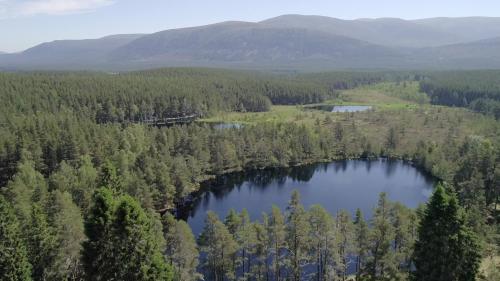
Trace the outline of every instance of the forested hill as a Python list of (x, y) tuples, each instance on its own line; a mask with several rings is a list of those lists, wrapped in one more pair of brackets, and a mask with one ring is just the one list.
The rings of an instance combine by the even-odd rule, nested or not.
[(285, 15), (258, 22), (247, 22), (235, 21), (185, 28), (164, 30), (149, 34), (136, 34), (114, 35), (96, 39), (76, 40), (61, 40), (43, 43), (19, 53), (0, 55), (0, 69), (15, 70), (133, 70), (157, 67), (210, 67), (277, 70), (319, 71), (345, 69), (456, 69), (479, 69), (500, 68), (500, 42), (496, 39), (500, 37), (500, 18), (442, 18), (415, 20), (407, 20), (391, 18), (345, 20), (319, 16)]

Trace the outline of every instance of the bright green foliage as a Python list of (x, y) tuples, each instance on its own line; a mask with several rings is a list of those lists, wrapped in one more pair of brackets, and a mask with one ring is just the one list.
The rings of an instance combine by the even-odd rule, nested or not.
[(369, 235), (370, 235), (368, 226), (360, 209), (358, 208), (355, 213), (354, 226), (354, 242), (356, 261), (356, 280), (359, 281), (362, 275), (366, 274), (366, 264), (368, 256), (369, 246)]
[(278, 281), (281, 280), (281, 269), (284, 263), (283, 250), (285, 247), (286, 232), (285, 225), (285, 219), (279, 208), (273, 205), (269, 221), (268, 231), (270, 238), (271, 249), (272, 255), (274, 280)]
[(267, 259), (270, 249), (269, 236), (267, 232), (269, 222), (266, 214), (264, 214), (262, 220), (262, 224), (258, 223), (252, 223), (253, 231), (255, 233), (254, 256), (255, 257), (254, 262), (251, 266), (250, 275), (255, 277), (256, 280), (260, 281), (269, 280), (270, 276), (268, 269)]
[(288, 257), (288, 262), (291, 272), (291, 280), (300, 281), (302, 277), (302, 267), (304, 263), (308, 258), (309, 244), (309, 224), (307, 220), (307, 214), (300, 202), (300, 195), (296, 189), (292, 194), (291, 199), (287, 208), (286, 225), (286, 239), (289, 252)]
[(5, 189), (1, 190), (5, 192), (6, 199), (10, 201), (14, 207), (19, 218), (22, 222), (29, 220), (31, 213), (31, 205), (33, 201), (42, 201), (47, 193), (47, 185), (42, 175), (34, 169), (34, 165), (33, 161), (25, 160), (18, 165), (17, 172), (13, 179), (8, 184)]
[(0, 194), (0, 281), (27, 281), (31, 280), (31, 266), (28, 260), (26, 247), (22, 238), (19, 224), (13, 210), (8, 202)]
[(437, 280), (455, 280), (459, 281), (474, 280), (479, 268), (480, 258), (480, 249), (476, 236), (465, 224), (463, 214), (453, 191), (446, 189), (441, 185), (438, 185), (428, 204), (420, 224), (418, 234), (418, 239), (415, 245), (414, 260), (416, 269), (414, 273), (414, 280), (418, 281)]
[(166, 263), (161, 252), (160, 246), (163, 242), (155, 230), (155, 222), (144, 211), (134, 199), (128, 196), (121, 196), (116, 199), (108, 188), (101, 188), (94, 196), (94, 203), (85, 224), (85, 231), (88, 238), (83, 247), (82, 259), (87, 280), (172, 280), (172, 273), (170, 267)]
[(342, 210), (337, 214), (336, 221), (336, 229), (337, 243), (336, 247), (338, 250), (339, 255), (338, 266), (338, 273), (342, 278), (343, 281), (347, 278), (349, 261), (355, 251), (353, 227), (350, 214), (346, 210)]
[(204, 265), (211, 279), (209, 280), (219, 281), (234, 278), (234, 273), (232, 269), (233, 265), (233, 261), (231, 259), (237, 251), (238, 245), (226, 227), (219, 219), (215, 213), (208, 211), (205, 226), (202, 233), (199, 238), (199, 244), (201, 248), (200, 250), (206, 254), (206, 258), (204, 260)]
[(105, 187), (110, 189), (116, 192), (121, 191), (123, 186), (119, 176), (118, 176), (116, 167), (109, 161), (107, 161), (101, 168), (101, 170), (99, 178), (99, 182), (98, 186), (101, 187)]
[(312, 205), (308, 213), (310, 226), (311, 250), (311, 258), (316, 262), (315, 280), (328, 280), (328, 277), (332, 275), (332, 267), (334, 266), (336, 259), (335, 235), (334, 230), (333, 219), (329, 213), (320, 205)]
[(392, 221), (394, 229), (394, 243), (395, 259), (399, 265), (399, 269), (407, 272), (402, 273), (403, 274), (409, 273), (412, 270), (411, 265), (411, 257), (417, 234), (418, 220), (416, 213), (400, 203), (394, 203), (392, 210)]
[(224, 223), (228, 229), (229, 232), (234, 236), (235, 236), (241, 225), (241, 218), (238, 214), (234, 209), (230, 209), (228, 214), (225, 219)]
[(371, 254), (368, 266), (368, 268), (371, 280), (393, 280), (396, 278), (398, 266), (396, 262), (394, 254), (392, 250), (392, 246), (394, 239), (394, 228), (391, 222), (391, 203), (389, 202), (385, 193), (381, 193), (379, 199), (377, 207), (375, 209), (371, 224), (372, 228), (370, 240), (370, 250)]
[(71, 195), (67, 192), (62, 192), (55, 190), (50, 195), (48, 209), (49, 222), (53, 229), (56, 237), (56, 245), (54, 251), (55, 255), (53, 264), (50, 269), (49, 280), (79, 280), (83, 274), (80, 261), (81, 245), (85, 238), (84, 232), (83, 219), (79, 208), (72, 202)]
[(51, 268), (54, 266), (57, 243), (57, 238), (52, 227), (49, 226), (46, 214), (39, 204), (33, 204), (32, 208), (30, 220), (25, 234), (29, 260), (32, 265), (32, 276), (33, 280), (47, 280), (51, 274)]
[(197, 281), (200, 275), (197, 271), (199, 255), (195, 238), (188, 224), (183, 221), (176, 221), (172, 215), (167, 213), (163, 216), (162, 220), (164, 228), (163, 232), (166, 240), (166, 247), (165, 254), (167, 262), (171, 265), (174, 271), (174, 280)]
[(244, 208), (240, 214), (240, 225), (236, 233), (235, 238), (236, 242), (239, 244), (240, 254), (239, 261), (241, 264), (241, 269), (244, 277), (248, 277), (251, 265), (251, 257), (255, 249), (256, 238), (255, 229), (252, 224), (247, 210)]

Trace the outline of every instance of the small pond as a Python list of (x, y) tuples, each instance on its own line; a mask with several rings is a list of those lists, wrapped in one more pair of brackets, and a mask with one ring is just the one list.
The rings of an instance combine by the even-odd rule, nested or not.
[(322, 105), (318, 106), (309, 107), (318, 110), (333, 112), (358, 112), (365, 111), (369, 110), (373, 108), (372, 106), (358, 105)]

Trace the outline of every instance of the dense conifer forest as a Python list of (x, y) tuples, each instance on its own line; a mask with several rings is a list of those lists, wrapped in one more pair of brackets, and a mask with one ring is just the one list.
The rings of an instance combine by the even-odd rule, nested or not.
[[(405, 74), (374, 72), (343, 72), (276, 75), (235, 71), (183, 68), (124, 73), (45, 72), (37, 73), (0, 73), (0, 280), (199, 280), (203, 275), (205, 280), (440, 280), (498, 280), (499, 272), (495, 268), (480, 274), (480, 262), (499, 256), (500, 142), (498, 118), (499, 97), (496, 72)], [(201, 182), (222, 174), (243, 170), (294, 166), (332, 160), (377, 157), (404, 159), (432, 174), (441, 181), (427, 205), (414, 210), (389, 200), (382, 193), (371, 220), (365, 220), (361, 212), (329, 214), (321, 206), (303, 207), (298, 192), (293, 195), (286, 210), (274, 208), (257, 221), (250, 221), (248, 213), (231, 211), (224, 219), (208, 212), (203, 233), (196, 238), (185, 221), (175, 219), (175, 210), (199, 190)], [(358, 114), (317, 115), (301, 107), (306, 104), (316, 104), (343, 98), (347, 89), (359, 89), (364, 96), (365, 87), (376, 87), (409, 103), (385, 110)], [(242, 127), (220, 130), (205, 122), (168, 126), (152, 126), (147, 121), (195, 115), (198, 119), (228, 114), (269, 114), (279, 104), (299, 112), (293, 122), (277, 121), (249, 123)], [(439, 105), (467, 107), (485, 114), (425, 104), (427, 100)]]
[(438, 72), (429, 74), (424, 77), (420, 83), (420, 87), (422, 91), (427, 93), (431, 99), (432, 103), (450, 106), (468, 107), (475, 111), (494, 116), (498, 119), (500, 118), (500, 71), (492, 70), (484, 70), (482, 71), (460, 71)]

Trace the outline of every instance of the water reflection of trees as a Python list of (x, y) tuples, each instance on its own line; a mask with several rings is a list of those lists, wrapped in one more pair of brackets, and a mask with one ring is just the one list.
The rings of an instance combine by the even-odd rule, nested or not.
[(195, 213), (192, 213), (201, 206), (208, 206), (211, 200), (222, 200), (228, 196), (235, 188), (239, 190), (245, 183), (253, 189), (263, 191), (271, 185), (283, 186), (288, 179), (305, 182), (309, 181), (313, 176), (316, 171), (322, 169), (326, 171), (328, 168), (328, 164), (314, 164), (297, 167), (281, 168), (272, 168), (260, 170), (255, 170), (240, 172), (219, 176), (203, 183), (199, 192), (192, 197), (190, 202), (184, 206), (180, 207), (177, 211), (177, 216), (182, 219), (186, 219)]
[[(203, 183), (199, 192), (192, 197), (192, 201), (179, 209), (177, 214), (179, 218), (186, 219), (194, 214), (196, 210), (202, 206), (207, 207), (211, 200), (223, 201), (234, 189), (249, 188), (253, 190), (263, 192), (272, 185), (278, 187), (285, 186), (287, 180), (302, 182), (309, 182), (316, 172), (327, 172), (332, 169), (335, 173), (344, 172), (348, 169), (351, 164), (353, 168), (365, 167), (368, 172), (375, 166), (383, 164), (383, 171), (387, 177), (392, 177), (401, 166), (402, 161), (398, 160), (377, 159), (375, 160), (352, 160), (336, 161), (332, 163), (324, 163), (285, 168), (273, 168), (261, 170), (254, 170), (223, 175)], [(414, 172), (425, 179), (427, 186), (431, 186), (435, 180), (432, 176), (417, 168)]]

